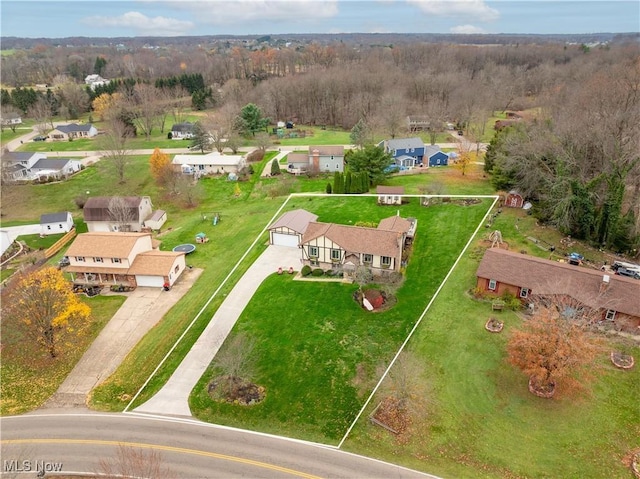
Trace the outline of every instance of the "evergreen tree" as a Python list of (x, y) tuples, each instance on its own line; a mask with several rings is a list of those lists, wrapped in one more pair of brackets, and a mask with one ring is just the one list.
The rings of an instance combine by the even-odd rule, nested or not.
[(276, 176), (280, 174), (280, 169), (278, 161), (275, 158), (271, 163), (271, 176)]
[(352, 192), (352, 175), (350, 171), (347, 171), (345, 178), (344, 185), (344, 193), (347, 194), (351, 194)]
[(326, 193), (328, 194), (332, 194), (332, 186), (330, 182), (328, 182), (326, 186)]
[(191, 140), (190, 148), (199, 149), (203, 154), (205, 150), (210, 149), (210, 135), (199, 121), (194, 123), (193, 130), (193, 136)]

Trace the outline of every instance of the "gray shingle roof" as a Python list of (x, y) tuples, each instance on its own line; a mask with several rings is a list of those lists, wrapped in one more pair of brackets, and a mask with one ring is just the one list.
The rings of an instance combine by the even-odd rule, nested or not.
[(406, 138), (392, 139), (387, 141), (387, 146), (389, 150), (405, 149), (416, 148), (421, 148), (425, 147), (424, 143), (422, 139), (418, 137), (413, 137), (411, 138)]
[(59, 223), (63, 223), (67, 221), (67, 215), (70, 213), (66, 212), (53, 213), (47, 214), (42, 214), (40, 220), (40, 224)]
[(88, 132), (92, 128), (92, 124), (69, 124), (67, 125), (60, 125), (56, 127), (56, 130), (66, 133), (77, 132)]
[(68, 159), (39, 159), (31, 168), (37, 170), (41, 169), (54, 170), (59, 170), (63, 169), (66, 164), (72, 160)]

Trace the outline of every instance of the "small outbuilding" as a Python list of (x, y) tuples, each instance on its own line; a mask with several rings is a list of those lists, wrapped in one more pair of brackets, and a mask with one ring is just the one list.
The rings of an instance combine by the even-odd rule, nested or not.
[(66, 233), (70, 231), (74, 226), (73, 218), (69, 211), (56, 213), (46, 214), (41, 215), (40, 222), (40, 232), (41, 236)]
[(318, 216), (303, 209), (297, 209), (285, 213), (278, 219), (274, 223), (269, 226), (270, 244), (275, 245), (293, 247), (298, 247), (309, 224), (316, 221)]
[(152, 212), (150, 217), (144, 221), (144, 226), (153, 230), (160, 230), (162, 226), (163, 226), (167, 219), (167, 213), (163, 210), (156, 210)]
[(403, 186), (382, 186), (380, 185), (376, 187), (376, 193), (378, 196), (377, 202), (381, 205), (401, 205), (402, 201), (402, 197), (405, 191)]

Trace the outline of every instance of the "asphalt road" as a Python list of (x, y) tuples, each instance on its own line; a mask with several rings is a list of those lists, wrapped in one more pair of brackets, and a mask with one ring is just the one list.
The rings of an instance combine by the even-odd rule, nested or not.
[(100, 473), (100, 460), (113, 460), (120, 445), (147, 453), (152, 450), (160, 455), (162, 468), (171, 470), (170, 477), (193, 479), (202, 478), (234, 478), (238, 477), (267, 478), (300, 477), (310, 479), (318, 477), (329, 478), (433, 478), (437, 477), (316, 444), (226, 428), (191, 420), (148, 417), (131, 414), (108, 414), (92, 413), (48, 414), (44, 413), (0, 418), (2, 470), (3, 477), (11, 477), (20, 467), (27, 472), (35, 472), (36, 464), (43, 465), (49, 471), (57, 468), (66, 473)]

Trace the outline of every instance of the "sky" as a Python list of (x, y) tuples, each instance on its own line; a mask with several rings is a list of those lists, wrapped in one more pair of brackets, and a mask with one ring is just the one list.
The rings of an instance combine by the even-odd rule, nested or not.
[(341, 0), (68, 0), (64, 1), (0, 0), (0, 36), (57, 38), (75, 36), (102, 37), (275, 34), (296, 33), (469, 33), (555, 34), (568, 33), (638, 32), (640, 28), (640, 0)]

